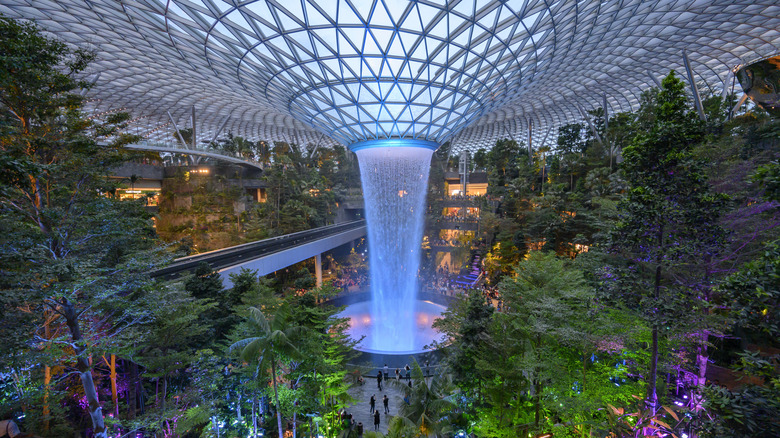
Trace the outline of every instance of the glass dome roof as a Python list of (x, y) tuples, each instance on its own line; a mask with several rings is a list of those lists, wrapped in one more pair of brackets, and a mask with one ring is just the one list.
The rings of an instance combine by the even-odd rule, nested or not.
[(384, 138), (412, 138), (440, 143), (451, 140), (455, 149), (489, 147), (497, 138), (508, 137), (524, 140), (529, 135), (554, 142), (553, 127), (582, 118), (577, 107), (594, 108), (606, 103), (611, 113), (635, 109), (640, 92), (671, 69), (682, 70), (682, 50), (687, 50), (702, 92), (721, 93), (734, 67), (780, 53), (780, 7), (775, 0), (452, 0), (125, 0), (103, 1), (63, 0), (3, 0), (0, 11), (11, 17), (37, 20), (41, 26), (69, 43), (93, 48), (99, 56), (90, 73), (98, 80), (88, 96), (96, 114), (122, 109), (133, 111), (136, 132), (153, 139), (171, 139), (168, 111), (181, 128), (195, 107), (199, 132), (206, 137), (224, 125), (236, 135), (257, 139), (323, 144), (345, 144)]

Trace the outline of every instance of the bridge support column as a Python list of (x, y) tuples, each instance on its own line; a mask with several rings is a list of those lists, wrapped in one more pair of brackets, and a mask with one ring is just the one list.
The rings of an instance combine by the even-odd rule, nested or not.
[(323, 284), (322, 267), (322, 261), (321, 254), (317, 254), (315, 257), (315, 266), (316, 286), (320, 288)]

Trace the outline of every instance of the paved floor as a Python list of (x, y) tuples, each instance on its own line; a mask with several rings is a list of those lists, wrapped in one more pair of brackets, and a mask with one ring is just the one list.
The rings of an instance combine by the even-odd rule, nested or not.
[[(364, 427), (364, 431), (373, 431), (373, 420), (374, 416), (370, 412), (370, 405), (369, 401), (372, 394), (376, 395), (376, 408), (379, 410), (381, 419), (379, 431), (386, 434), (388, 428), (388, 424), (391, 417), (396, 414), (401, 403), (403, 403), (403, 396), (401, 391), (388, 382), (383, 383), (383, 390), (379, 391), (376, 384), (376, 378), (371, 379), (366, 379), (366, 383), (362, 385), (354, 385), (349, 391), (350, 395), (357, 401), (356, 404), (347, 409), (347, 413), (352, 413), (355, 424), (362, 422)], [(382, 400), (384, 395), (388, 395), (390, 415), (385, 415)], [(406, 384), (406, 379), (401, 381)]]

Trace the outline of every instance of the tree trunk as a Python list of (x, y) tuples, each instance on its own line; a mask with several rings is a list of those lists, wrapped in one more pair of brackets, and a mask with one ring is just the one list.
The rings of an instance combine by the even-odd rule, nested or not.
[(534, 396), (535, 412), (535, 428), (538, 432), (541, 418), (541, 383), (537, 377), (534, 382), (534, 386), (535, 392)]
[(257, 394), (253, 395), (252, 408), (252, 418), (253, 438), (257, 438), (257, 410), (258, 400), (256, 395)]
[[(655, 410), (657, 407), (657, 401), (658, 401), (656, 388), (657, 380), (657, 368), (659, 352), (658, 342), (659, 328), (656, 317), (654, 320), (652, 328), (652, 342), (651, 359), (648, 392), (648, 404)], [(660, 288), (662, 268), (660, 264), (656, 267), (655, 282), (655, 299), (657, 304), (660, 297)]]
[[(539, 370), (538, 368), (534, 370), (534, 388), (535, 392), (534, 396), (535, 412), (535, 427), (538, 432), (541, 418), (541, 392), (542, 388), (540, 379), (539, 378)], [(537, 357), (537, 363), (541, 363), (541, 358), (539, 357), (539, 353), (541, 346), (541, 335), (537, 335), (535, 353)]]
[(92, 422), (94, 438), (107, 438), (107, 433), (97, 392), (94, 383), (88, 361), (84, 355), (86, 349), (82, 343), (83, 339), (80, 330), (77, 313), (72, 303), (66, 298), (62, 298), (59, 302), (68, 327), (71, 333), (78, 372), (88, 404), (88, 411)]
[(241, 406), (241, 402), (242, 396), (240, 392), (237, 395), (237, 405), (236, 412), (238, 421), (241, 422), (243, 418), (242, 417)]
[(292, 429), (293, 434), (293, 438), (297, 438), (297, 413), (298, 412), (294, 411), (293, 416), (293, 431)]
[(51, 368), (47, 364), (44, 368), (44, 394), (42, 411), (42, 415), (44, 422), (43, 426), (45, 434), (49, 435), (48, 434), (50, 427), (50, 421), (49, 416), (50, 414), (49, 401), (51, 378)]
[(110, 356), (110, 361), (109, 365), (110, 369), (110, 376), (112, 396), (112, 400), (114, 408), (114, 414), (118, 420), (119, 414), (118, 396), (117, 385), (116, 357), (116, 355), (112, 354)]
[(272, 355), (271, 359), (272, 375), (272, 382), (274, 390), (275, 398), (279, 437), (283, 437), (282, 419), (281, 417), (280, 404), (278, 396), (278, 392), (276, 379), (275, 364), (275, 359)]
[[(44, 422), (44, 432), (48, 434), (50, 427), (50, 421), (49, 417), (50, 413), (49, 403), (50, 387), (52, 375), (51, 374), (51, 368), (49, 365), (45, 365), (44, 370), (44, 398), (43, 402), (42, 415)], [(44, 336), (46, 340), (51, 339), (50, 317), (48, 314), (52, 312), (46, 311), (44, 318)]]
[[(700, 335), (700, 339), (697, 354), (697, 363), (698, 379), (697, 384), (698, 394), (701, 395), (705, 385), (706, 385), (706, 374), (708, 363), (708, 349), (707, 345), (708, 341), (708, 330), (703, 330)], [(710, 268), (711, 258), (709, 255), (705, 257), (705, 271), (702, 283), (704, 286), (704, 300), (707, 302), (711, 302), (710, 290)], [(710, 314), (711, 310), (706, 306), (704, 306), (704, 310), (705, 314)], [(697, 411), (700, 404), (697, 402)]]
[(161, 412), (165, 415), (166, 406), (167, 386), (167, 377), (163, 377), (163, 386), (161, 398)]

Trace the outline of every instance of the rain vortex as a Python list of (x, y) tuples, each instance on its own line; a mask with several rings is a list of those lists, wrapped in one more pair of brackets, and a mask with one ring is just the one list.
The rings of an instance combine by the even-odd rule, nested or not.
[(356, 151), (359, 162), (368, 228), (371, 287), (371, 309), (372, 327), (370, 348), (374, 350), (403, 352), (414, 350), (416, 300), (418, 287), (417, 278), (424, 224), (425, 203), (432, 150), (424, 148), (395, 146), (368, 148)]

